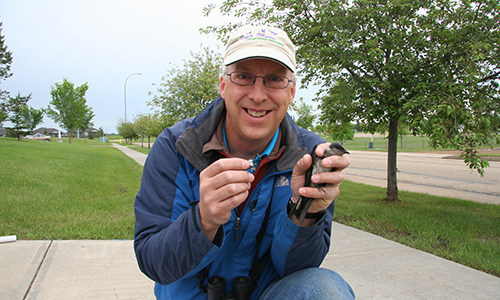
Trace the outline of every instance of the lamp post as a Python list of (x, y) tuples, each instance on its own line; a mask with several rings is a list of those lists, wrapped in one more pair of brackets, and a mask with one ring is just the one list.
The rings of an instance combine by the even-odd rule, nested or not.
[(125, 123), (127, 123), (127, 117), (126, 100), (126, 88), (127, 82), (130, 77), (134, 75), (142, 75), (142, 73), (133, 73), (131, 74), (126, 78), (124, 86), (124, 96), (125, 112)]

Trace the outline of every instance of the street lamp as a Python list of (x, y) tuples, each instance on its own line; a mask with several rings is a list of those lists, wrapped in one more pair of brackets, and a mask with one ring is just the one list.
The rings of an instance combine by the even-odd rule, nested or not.
[(124, 96), (125, 112), (125, 123), (127, 123), (127, 118), (126, 101), (126, 88), (127, 82), (130, 77), (134, 75), (142, 75), (142, 73), (133, 73), (131, 74), (126, 78), (124, 86)]

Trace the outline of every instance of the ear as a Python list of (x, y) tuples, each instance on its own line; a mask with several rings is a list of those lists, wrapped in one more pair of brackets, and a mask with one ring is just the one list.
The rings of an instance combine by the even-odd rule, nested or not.
[(296, 83), (293, 83), (291, 87), (290, 88), (291, 98), (290, 96), (289, 106), (292, 103), (296, 93)]
[(220, 77), (219, 92), (220, 94), (223, 99), (225, 99), (225, 87), (226, 83), (223, 76)]

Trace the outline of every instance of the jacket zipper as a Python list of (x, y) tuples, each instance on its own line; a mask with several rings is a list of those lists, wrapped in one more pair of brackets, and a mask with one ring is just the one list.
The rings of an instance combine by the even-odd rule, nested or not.
[(235, 240), (238, 241), (239, 239), (240, 220), (241, 220), (239, 216), (236, 216), (236, 218), (235, 223), (233, 228), (235, 231)]
[[(232, 263), (234, 253), (238, 243), (237, 242), (240, 238), (239, 230), (241, 226), (241, 219), (238, 213), (238, 208), (235, 208), (234, 210), (236, 218), (234, 223), (233, 228), (235, 232), (235, 237), (233, 241), (231, 238), (231, 244), (228, 248), (228, 252), (226, 256), (227, 258), (226, 262), (223, 262), (220, 271), (221, 274), (219, 275), (225, 278), (229, 278), (231, 267), (231, 261)], [(283, 171), (274, 173), (262, 178), (258, 184), (260, 185), (267, 177), (286, 173), (286, 172), (290, 170)], [(252, 205), (249, 204), (250, 211), (254, 212), (256, 208), (256, 203)], [(245, 210), (243, 210), (241, 215), (243, 215)]]

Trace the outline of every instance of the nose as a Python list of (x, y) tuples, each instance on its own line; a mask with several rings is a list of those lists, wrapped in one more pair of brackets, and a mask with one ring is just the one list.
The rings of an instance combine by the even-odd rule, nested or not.
[(258, 77), (255, 82), (251, 87), (249, 94), (250, 99), (251, 99), (256, 102), (262, 102), (266, 100), (267, 98), (267, 89), (268, 89), (264, 84), (264, 78), (260, 77)]

